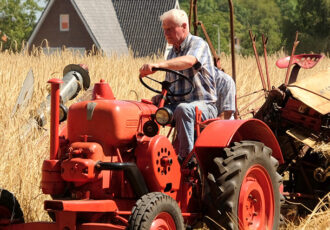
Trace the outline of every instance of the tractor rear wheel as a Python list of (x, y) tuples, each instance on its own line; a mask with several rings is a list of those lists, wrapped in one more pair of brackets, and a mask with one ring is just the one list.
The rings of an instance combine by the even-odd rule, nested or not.
[(214, 221), (226, 229), (255, 229), (259, 230), (268, 229), (278, 230), (280, 219), (280, 208), (283, 197), (280, 192), (280, 186), (282, 182), (282, 178), (276, 171), (279, 162), (272, 156), (272, 150), (264, 145), (263, 143), (251, 141), (244, 141), (239, 143), (235, 143), (231, 148), (225, 148), (222, 156), (214, 158), (215, 167), (209, 172), (208, 177), (210, 188), (210, 194), (212, 199), (213, 211), (210, 215)]
[(183, 230), (184, 228), (183, 218), (179, 207), (176, 201), (169, 196), (165, 194), (158, 192), (152, 192), (154, 193), (149, 193), (141, 197), (136, 203), (132, 210), (132, 213), (129, 219), (129, 225), (128, 230), (133, 230)]
[(17, 200), (13, 194), (6, 190), (0, 188), (0, 226), (6, 225), (14, 223), (24, 223), (24, 220), (23, 213)]

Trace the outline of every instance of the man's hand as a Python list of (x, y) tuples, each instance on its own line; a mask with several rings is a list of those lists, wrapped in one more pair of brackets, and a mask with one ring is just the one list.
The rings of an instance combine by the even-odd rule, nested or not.
[(157, 71), (153, 71), (152, 68), (158, 68), (158, 64), (145, 64), (139, 69), (140, 75), (141, 78), (147, 75), (152, 74)]

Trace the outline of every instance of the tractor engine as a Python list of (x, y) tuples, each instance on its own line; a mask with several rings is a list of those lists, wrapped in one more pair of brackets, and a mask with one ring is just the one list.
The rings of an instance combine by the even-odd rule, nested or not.
[(157, 107), (147, 100), (141, 102), (116, 100), (109, 85), (102, 80), (95, 85), (92, 100), (79, 102), (69, 107), (67, 123), (60, 132), (59, 139), (59, 147), (55, 159), (45, 160), (43, 166), (43, 172), (41, 185), (44, 193), (52, 195), (54, 197), (67, 197), (71, 199), (103, 199), (132, 198), (138, 195), (144, 194), (146, 186), (140, 171), (137, 167), (134, 151), (137, 145), (137, 138), (144, 135), (143, 129), (147, 129), (145, 123), (151, 123), (151, 115), (155, 113)]

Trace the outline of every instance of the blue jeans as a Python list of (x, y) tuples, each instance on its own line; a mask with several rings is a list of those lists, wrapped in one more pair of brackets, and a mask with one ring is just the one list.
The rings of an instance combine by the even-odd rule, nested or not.
[(174, 144), (175, 151), (178, 153), (181, 158), (185, 158), (192, 150), (194, 146), (194, 134), (195, 120), (196, 116), (195, 109), (196, 105), (202, 112), (202, 121), (209, 119), (216, 118), (217, 116), (217, 109), (214, 103), (207, 103), (203, 101), (196, 101), (188, 103), (184, 102), (176, 104), (170, 104), (165, 106), (171, 109), (173, 113), (177, 131), (177, 138)]

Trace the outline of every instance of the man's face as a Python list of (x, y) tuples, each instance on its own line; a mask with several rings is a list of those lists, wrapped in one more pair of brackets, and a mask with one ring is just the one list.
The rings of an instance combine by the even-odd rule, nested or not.
[(168, 18), (164, 20), (163, 19), (162, 28), (163, 28), (165, 37), (168, 43), (173, 45), (176, 46), (181, 46), (179, 45), (183, 42), (187, 35), (186, 28), (186, 24), (184, 23), (180, 26), (175, 23), (172, 18)]

